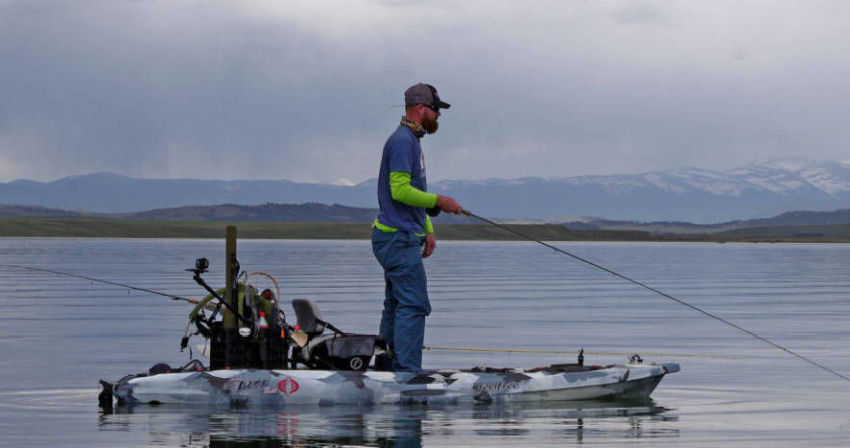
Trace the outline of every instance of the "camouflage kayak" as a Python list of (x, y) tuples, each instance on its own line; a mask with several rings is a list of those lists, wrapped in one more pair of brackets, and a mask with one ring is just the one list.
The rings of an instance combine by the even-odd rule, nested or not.
[(303, 405), (435, 403), (510, 402), (535, 402), (648, 397), (666, 374), (680, 371), (677, 363), (612, 365), (606, 366), (558, 365), (534, 370), (510, 369), (434, 370), (421, 373), (337, 370), (270, 370), (256, 369), (204, 370), (199, 363), (191, 364), (177, 372), (131, 375), (113, 383), (103, 382), (102, 400), (112, 401), (112, 396), (121, 404), (186, 404), (242, 406), (247, 405), (267, 405), (274, 406)]
[[(209, 267), (208, 259), (196, 259), (193, 279), (210, 294), (200, 301), (178, 298), (194, 303), (181, 344), (181, 351), (188, 346), (191, 324), (208, 342), (201, 352), (210, 359), (207, 367), (197, 359), (178, 369), (159, 363), (146, 372), (127, 376), (115, 382), (101, 381), (100, 406), (111, 407), (116, 401), (120, 405), (153, 404), (226, 405), (232, 406), (265, 405), (280, 407), (292, 405), (353, 405), (427, 403), (539, 402), (648, 397), (666, 374), (680, 371), (677, 363), (645, 364), (638, 355), (632, 356), (627, 364), (605, 366), (585, 365), (582, 349), (575, 364), (559, 364), (533, 369), (479, 367), (466, 370), (431, 370), (418, 373), (385, 371), (392, 354), (391, 346), (380, 336), (344, 332), (323, 319), (317, 304), (311, 299), (292, 299), (298, 324), (291, 326), (282, 310), (279, 286), (271, 276), (263, 272), (243, 273), (241, 281), (227, 280), (231, 287), (214, 290), (200, 277)], [(249, 279), (266, 276), (273, 283), (275, 291), (255, 286)], [(226, 299), (229, 290), (233, 299)]]

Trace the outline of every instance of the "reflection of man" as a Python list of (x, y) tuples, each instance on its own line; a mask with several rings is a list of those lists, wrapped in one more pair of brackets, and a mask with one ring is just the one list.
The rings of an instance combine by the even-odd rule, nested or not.
[(431, 311), (427, 293), (426, 277), (422, 259), (432, 255), (436, 244), (432, 225), (425, 209), (443, 210), (454, 214), (461, 213), (462, 207), (451, 197), (427, 193), (424, 157), (419, 140), (423, 135), (437, 132), (440, 109), (448, 109), (451, 105), (441, 101), (434, 86), (419, 83), (409, 88), (405, 93), (406, 110), (399, 126), (384, 145), (378, 180), (378, 196), (380, 212), (374, 223), (372, 235), (373, 252), (384, 270), (386, 285), (384, 306), (380, 327), (380, 334), (392, 349), (391, 367), (395, 371), (420, 371), (424, 333), (425, 318)]

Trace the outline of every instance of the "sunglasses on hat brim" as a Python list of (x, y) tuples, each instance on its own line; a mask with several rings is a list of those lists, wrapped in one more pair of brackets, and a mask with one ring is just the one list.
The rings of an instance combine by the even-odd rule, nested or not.
[(447, 103), (445, 103), (440, 100), (435, 88), (429, 84), (425, 84), (430, 91), (433, 102), (430, 104), (422, 104), (435, 112), (439, 112), (439, 109), (447, 109), (451, 106)]

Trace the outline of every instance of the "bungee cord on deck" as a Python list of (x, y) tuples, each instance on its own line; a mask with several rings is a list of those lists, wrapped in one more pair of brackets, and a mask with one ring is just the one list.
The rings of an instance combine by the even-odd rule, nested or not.
[(645, 284), (581, 257), (542, 241), (524, 234), (515, 230), (486, 218), (479, 216), (467, 210), (462, 210), (463, 214), (477, 219), (523, 238), (540, 244), (557, 252), (606, 272), (614, 276), (639, 286), (696, 311), (702, 314), (725, 324), (743, 332), (782, 351), (836, 376), (850, 382), (850, 377), (840, 373), (807, 357), (774, 342), (723, 318)]

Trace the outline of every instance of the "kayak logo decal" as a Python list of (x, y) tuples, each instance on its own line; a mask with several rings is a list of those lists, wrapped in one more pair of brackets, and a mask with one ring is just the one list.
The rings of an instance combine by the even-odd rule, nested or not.
[(269, 382), (267, 379), (258, 379), (256, 380), (241, 380), (236, 384), (235, 389), (236, 392), (248, 391), (256, 389), (263, 388), (267, 387)]
[(300, 387), (297, 381), (291, 378), (287, 377), (278, 382), (278, 390), (285, 395), (291, 395), (298, 391)]
[(476, 393), (480, 393), (485, 392), (489, 394), (494, 394), (498, 395), (501, 394), (508, 393), (519, 388), (520, 384), (516, 382), (498, 382), (496, 383), (486, 383), (474, 384), (472, 388)]

